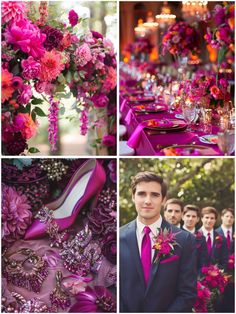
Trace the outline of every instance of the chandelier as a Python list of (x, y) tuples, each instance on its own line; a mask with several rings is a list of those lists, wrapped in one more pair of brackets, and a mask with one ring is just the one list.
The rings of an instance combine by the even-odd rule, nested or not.
[(149, 11), (147, 15), (147, 18), (145, 23), (143, 23), (143, 26), (152, 31), (153, 31), (157, 28), (159, 24), (158, 23), (154, 21), (154, 18), (152, 12)]
[(156, 15), (156, 19), (160, 27), (163, 28), (167, 27), (175, 23), (176, 15), (172, 14), (171, 13), (170, 7), (168, 6), (167, 1), (164, 1), (164, 4), (162, 8), (161, 9), (161, 14)]
[(143, 25), (143, 21), (144, 20), (140, 19), (138, 20), (138, 24), (134, 29), (136, 37), (144, 37), (146, 36), (148, 31), (146, 27)]
[(203, 20), (206, 18), (208, 12), (207, 5), (208, 1), (193, 1), (186, 0), (182, 1), (182, 10), (183, 18), (187, 21), (192, 22), (190, 21)]

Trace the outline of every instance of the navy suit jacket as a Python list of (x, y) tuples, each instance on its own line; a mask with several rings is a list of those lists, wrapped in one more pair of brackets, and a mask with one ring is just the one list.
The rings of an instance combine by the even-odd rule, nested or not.
[[(228, 252), (229, 254), (233, 254), (234, 252), (234, 238), (233, 240), (231, 239), (230, 247), (230, 251), (229, 249)], [(216, 231), (217, 232), (226, 240), (226, 238), (223, 231), (222, 227), (221, 226), (217, 228)], [(234, 231), (233, 229), (233, 233), (234, 235)], [(227, 248), (228, 250), (228, 245)], [(227, 242), (226, 243), (227, 245)]]
[(174, 233), (178, 233), (176, 236), (176, 241), (179, 245), (175, 247), (175, 254), (180, 258), (168, 262), (162, 263), (162, 259), (157, 263), (152, 263), (152, 267), (148, 285), (145, 285), (141, 262), (136, 235), (136, 222), (135, 220), (120, 228), (120, 312), (191, 312), (196, 300), (196, 283), (197, 279), (196, 258), (196, 246), (194, 236), (190, 233), (171, 225), (163, 219), (161, 229), (166, 228)]
[(218, 266), (226, 271), (227, 271), (228, 257), (228, 251), (226, 241), (224, 237), (214, 230), (214, 240), (213, 245), (210, 257), (208, 254), (208, 265), (211, 264), (217, 264)]

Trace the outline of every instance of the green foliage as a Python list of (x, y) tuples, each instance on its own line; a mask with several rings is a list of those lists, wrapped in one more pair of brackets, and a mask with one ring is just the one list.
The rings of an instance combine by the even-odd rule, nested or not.
[(33, 147), (30, 147), (28, 150), (28, 152), (32, 154), (40, 152), (37, 148)]
[(140, 171), (149, 171), (154, 172), (163, 177), (168, 186), (168, 191), (167, 198), (175, 197), (181, 199), (186, 204), (194, 204), (202, 208), (206, 206), (214, 206), (220, 213), (225, 207), (230, 207), (234, 208), (234, 160), (231, 158), (170, 158), (166, 159), (142, 158), (129, 159), (120, 159), (120, 224), (122, 225), (130, 221), (136, 217), (136, 212), (132, 200), (130, 185), (132, 177)]

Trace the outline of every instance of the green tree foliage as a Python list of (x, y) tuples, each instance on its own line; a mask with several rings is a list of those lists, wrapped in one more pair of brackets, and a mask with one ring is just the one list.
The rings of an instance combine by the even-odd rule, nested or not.
[[(216, 208), (219, 213), (226, 207), (230, 207), (234, 208), (234, 159), (230, 158), (169, 158), (161, 159), (147, 158), (129, 159), (120, 159), (120, 225), (127, 223), (136, 217), (135, 209), (133, 204), (130, 186), (131, 179), (138, 171), (152, 171), (163, 177), (168, 186), (168, 193), (167, 198), (175, 197), (180, 198), (186, 204), (194, 204), (202, 208), (206, 206), (212, 206)], [(218, 224), (221, 222), (218, 219)]]

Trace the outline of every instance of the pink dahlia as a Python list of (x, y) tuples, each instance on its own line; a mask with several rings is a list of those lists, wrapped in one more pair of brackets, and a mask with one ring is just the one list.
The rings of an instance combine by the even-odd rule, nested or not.
[(27, 228), (31, 223), (32, 215), (28, 201), (26, 196), (21, 194), (17, 192), (15, 188), (3, 184), (2, 193), (2, 237), (4, 245), (8, 245), (17, 240), (23, 237)]
[(3, 3), (2, 1), (1, 7), (2, 23), (15, 22), (23, 19), (25, 15), (26, 9), (26, 3), (22, 1), (4, 1)]
[(107, 106), (109, 101), (108, 97), (104, 94), (95, 94), (91, 99), (94, 104), (95, 107), (98, 108), (103, 108)]
[(65, 65), (62, 62), (62, 54), (54, 50), (51, 51), (46, 51), (44, 55), (40, 60), (40, 64), (41, 64), (40, 70), (39, 77), (41, 81), (50, 81), (56, 79), (64, 68)]
[(44, 54), (45, 50), (43, 46), (43, 44), (46, 38), (46, 35), (41, 33), (39, 28), (28, 20), (24, 19), (17, 22), (15, 22), (10, 26), (7, 28), (5, 34), (6, 42), (13, 45), (17, 48), (20, 48), (23, 52), (27, 53), (35, 58), (39, 58)]
[(31, 99), (32, 95), (33, 95), (32, 90), (30, 85), (28, 85), (24, 84), (20, 90), (19, 95), (17, 98), (18, 103), (23, 104), (28, 104)]
[(103, 85), (102, 90), (104, 93), (108, 93), (116, 87), (117, 81), (117, 77), (116, 70), (112, 67), (108, 67), (107, 75), (105, 81)]
[(90, 48), (88, 44), (84, 43), (76, 49), (75, 54), (75, 63), (78, 65), (83, 67), (84, 66), (90, 61), (92, 60), (92, 56)]
[(29, 58), (21, 61), (21, 65), (23, 69), (22, 76), (27, 80), (33, 79), (38, 77), (39, 72), (40, 68), (40, 63), (36, 61), (35, 60), (31, 55)]

